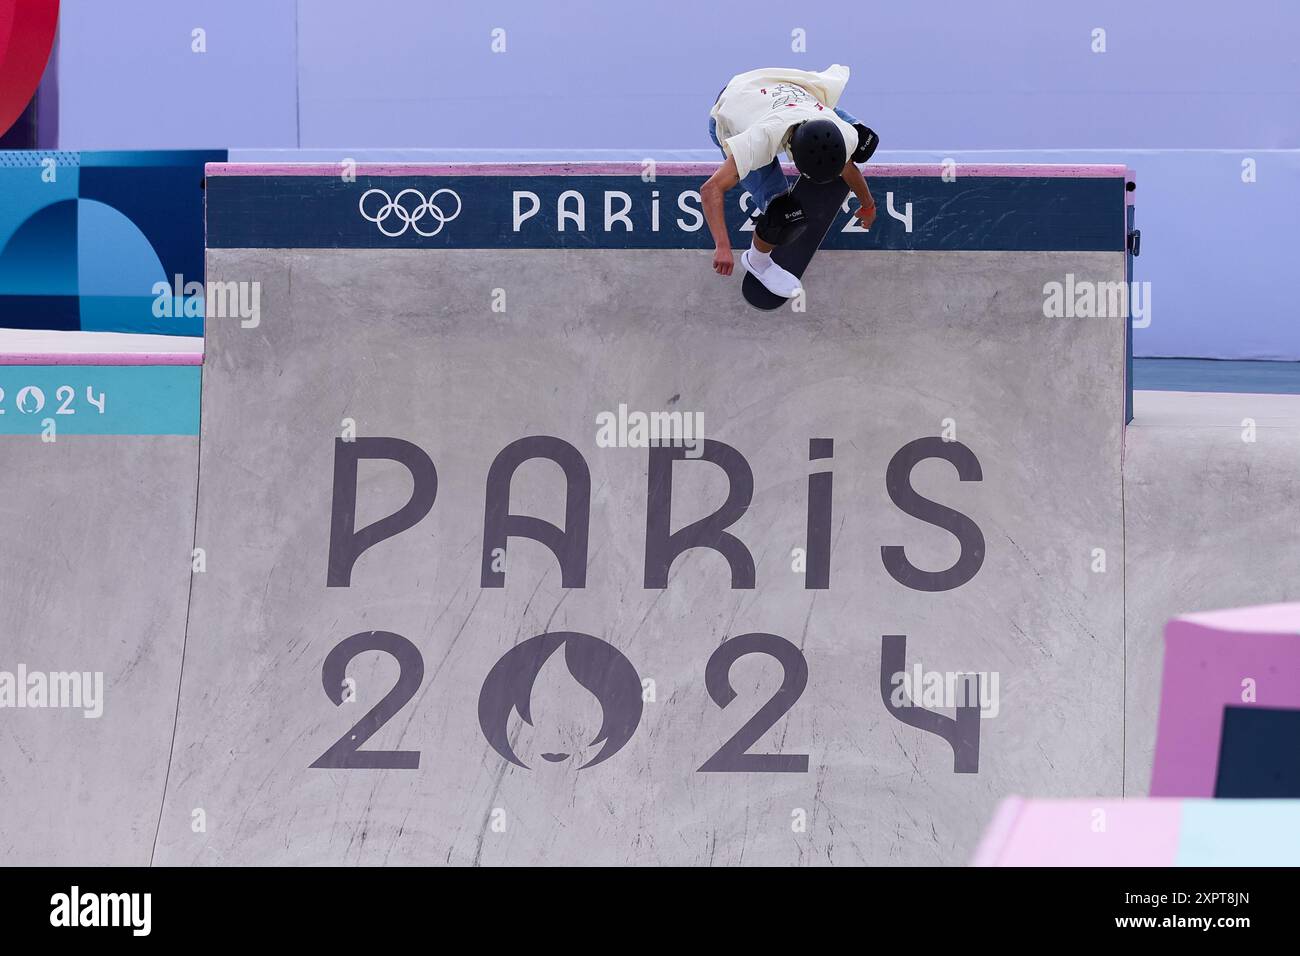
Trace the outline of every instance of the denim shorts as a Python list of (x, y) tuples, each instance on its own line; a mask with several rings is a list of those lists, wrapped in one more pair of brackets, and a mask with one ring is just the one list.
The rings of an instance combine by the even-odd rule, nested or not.
[[(756, 213), (765, 211), (770, 201), (789, 191), (790, 185), (784, 173), (778, 156), (765, 166), (752, 171), (740, 180), (742, 187), (751, 195)], [(716, 120), (710, 115), (708, 127), (711, 140), (721, 149), (722, 145), (717, 137)], [(843, 120), (851, 125), (857, 124), (858, 120), (846, 111), (835, 107), (834, 112)], [(714, 100), (720, 99), (722, 90)]]

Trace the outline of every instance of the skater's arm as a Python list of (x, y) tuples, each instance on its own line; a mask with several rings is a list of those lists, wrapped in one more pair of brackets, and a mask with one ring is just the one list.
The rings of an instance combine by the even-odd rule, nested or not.
[(860, 225), (864, 228), (869, 228), (876, 216), (875, 203), (865, 179), (857, 165), (850, 161), (844, 168), (842, 177), (859, 201), (859, 206), (853, 213), (861, 220)]
[(701, 201), (706, 221), (715, 244), (713, 264), (714, 270), (724, 276), (732, 274), (734, 266), (730, 241), (725, 222), (724, 199), (726, 192), (740, 181), (734, 157), (729, 156), (726, 160), (701, 188)]

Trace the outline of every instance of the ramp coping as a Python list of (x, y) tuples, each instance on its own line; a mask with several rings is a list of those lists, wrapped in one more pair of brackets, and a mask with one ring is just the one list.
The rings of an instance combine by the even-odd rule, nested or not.
[[(638, 162), (525, 162), (521, 163), (358, 163), (354, 168), (358, 174), (370, 176), (547, 176), (562, 175), (641, 176), (646, 165)], [(956, 168), (962, 177), (1099, 178), (1123, 178), (1130, 173), (1125, 164), (971, 164), (957, 163)], [(338, 176), (341, 163), (210, 163), (206, 165), (206, 176)], [(866, 175), (881, 177), (942, 177), (945, 168), (944, 164), (868, 164), (863, 168)], [(718, 168), (716, 163), (682, 162), (654, 162), (655, 175), (709, 176)], [(795, 175), (794, 165), (786, 164), (782, 167), (788, 175)]]
[(203, 364), (203, 352), (177, 352), (155, 353), (127, 352), (23, 352), (19, 353), (0, 354), (0, 366), (33, 365), (135, 366), (195, 366)]

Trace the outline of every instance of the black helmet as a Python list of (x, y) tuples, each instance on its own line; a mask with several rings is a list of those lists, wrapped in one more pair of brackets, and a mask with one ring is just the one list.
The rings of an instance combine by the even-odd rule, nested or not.
[(840, 175), (847, 161), (847, 155), (844, 138), (836, 124), (828, 119), (818, 119), (804, 122), (795, 127), (790, 142), (790, 153), (799, 172), (812, 181), (818, 183), (830, 182)]

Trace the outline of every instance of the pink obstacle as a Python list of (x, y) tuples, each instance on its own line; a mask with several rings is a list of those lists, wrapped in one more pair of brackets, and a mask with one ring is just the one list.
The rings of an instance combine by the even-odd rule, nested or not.
[[(1166, 624), (1164, 665), (1151, 796), (1215, 797), (1227, 709), (1231, 708), (1300, 709), (1300, 603), (1261, 606), (1182, 615)], [(1290, 746), (1291, 764), (1300, 761), (1300, 739)], [(1258, 792), (1232, 795), (1261, 796)]]

